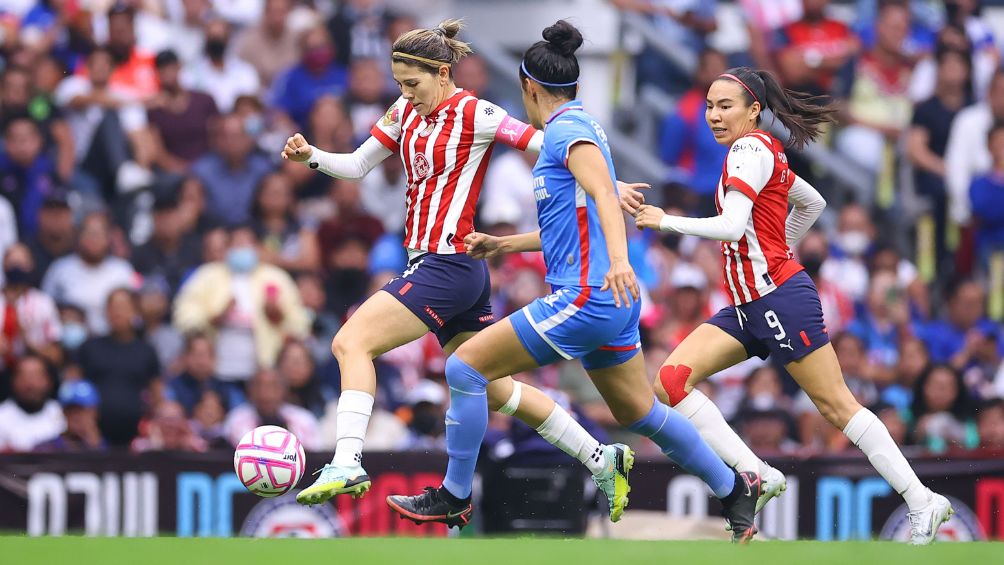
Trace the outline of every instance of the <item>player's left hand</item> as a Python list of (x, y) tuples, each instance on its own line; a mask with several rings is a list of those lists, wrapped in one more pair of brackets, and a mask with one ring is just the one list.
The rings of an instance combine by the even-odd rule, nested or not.
[(666, 214), (663, 210), (657, 207), (649, 205), (644, 205), (640, 207), (635, 215), (635, 222), (638, 229), (650, 228), (649, 229), (659, 230), (662, 219)]
[(613, 259), (611, 263), (610, 267), (604, 278), (604, 283), (600, 291), (612, 289), (615, 306), (619, 308), (622, 303), (626, 306), (631, 304), (632, 300), (637, 301), (640, 297), (640, 291), (634, 271), (626, 259)]
[(634, 215), (637, 211), (645, 202), (645, 197), (641, 190), (651, 188), (648, 183), (627, 183), (617, 180), (617, 187), (621, 208), (629, 214)]

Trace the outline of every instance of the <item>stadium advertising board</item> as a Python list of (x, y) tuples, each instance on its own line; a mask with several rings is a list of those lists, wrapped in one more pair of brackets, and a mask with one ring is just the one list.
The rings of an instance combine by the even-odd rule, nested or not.
[[(262, 499), (247, 492), (232, 471), (230, 453), (170, 453), (132, 454), (0, 455), (0, 529), (32, 535), (84, 534), (110, 536), (140, 536), (161, 535), (197, 536), (320, 537), (364, 535), (446, 536), (445, 526), (419, 526), (397, 519), (383, 503), (387, 493), (416, 492), (440, 481), (446, 458), (438, 454), (367, 453), (367, 467), (374, 479), (373, 490), (360, 501), (340, 496), (336, 504), (309, 508), (298, 506), (292, 496)], [(909, 528), (905, 506), (862, 458), (771, 459), (788, 477), (788, 489), (781, 498), (766, 507), (760, 519), (765, 538), (839, 540), (872, 538), (906, 540)], [(551, 468), (485, 463), (479, 483), (483, 505), (476, 521), (487, 532), (546, 531), (576, 534), (583, 532), (595, 492), (581, 468), (573, 465)], [(1004, 458), (915, 459), (916, 471), (930, 487), (950, 497), (957, 513), (942, 531), (941, 538), (959, 540), (1004, 539)], [(701, 518), (716, 514), (718, 506), (701, 482), (664, 461), (640, 459), (632, 474), (631, 509), (665, 511), (674, 516)], [(321, 454), (307, 457), (309, 462), (327, 459)]]

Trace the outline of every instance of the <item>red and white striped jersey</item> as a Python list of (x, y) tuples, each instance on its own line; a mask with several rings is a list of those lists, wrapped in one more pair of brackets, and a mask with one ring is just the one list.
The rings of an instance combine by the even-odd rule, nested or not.
[(465, 253), (463, 238), (472, 231), (476, 205), (494, 143), (498, 141), (524, 151), (537, 130), (508, 116), (505, 110), (466, 91), (459, 89), (427, 116), (421, 117), (403, 97), (397, 100), (371, 130), (371, 135), (392, 151), (399, 153), (406, 170), (408, 185), (404, 245), (410, 249), (441, 254)]
[(782, 143), (765, 131), (755, 130), (733, 143), (726, 158), (716, 195), (716, 205), (720, 214), (727, 188), (738, 190), (754, 202), (752, 213), (742, 238), (737, 242), (723, 242), (725, 290), (735, 304), (745, 304), (768, 294), (803, 268), (793, 258), (786, 241), (785, 226), (788, 209), (788, 192), (796, 176), (790, 171)]

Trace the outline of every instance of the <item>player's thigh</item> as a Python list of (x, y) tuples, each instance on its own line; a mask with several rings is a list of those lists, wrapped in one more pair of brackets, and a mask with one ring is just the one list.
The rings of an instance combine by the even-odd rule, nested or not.
[(339, 358), (347, 353), (364, 352), (371, 357), (376, 357), (392, 349), (419, 339), (429, 331), (428, 326), (405, 306), (386, 291), (380, 290), (370, 297), (359, 307), (339, 330), (332, 341), (332, 353)]
[(653, 399), (651, 382), (646, 374), (646, 368), (643, 354), (639, 348), (638, 353), (625, 362), (612, 367), (587, 370), (588, 375), (620, 424), (626, 427), (643, 418), (652, 409)]
[(846, 385), (834, 350), (831, 344), (827, 343), (801, 359), (788, 363), (785, 367), (797, 383), (806, 393), (827, 420), (836, 427), (843, 429), (851, 418), (861, 407)]
[(691, 371), (686, 383), (688, 392), (695, 385), (714, 374), (740, 363), (749, 358), (746, 348), (739, 340), (717, 326), (703, 322), (676, 347), (662, 366), (685, 366)]
[(459, 345), (453, 354), (491, 382), (524, 371), (536, 368), (540, 365), (527, 350), (518, 336), (509, 318), (507, 318), (477, 333)]

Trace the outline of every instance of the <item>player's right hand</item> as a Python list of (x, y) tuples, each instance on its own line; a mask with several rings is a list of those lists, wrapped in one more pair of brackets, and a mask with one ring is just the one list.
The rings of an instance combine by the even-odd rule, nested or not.
[(468, 255), (475, 259), (486, 259), (494, 257), (502, 253), (499, 237), (477, 232), (472, 232), (464, 238), (464, 242)]
[(626, 212), (634, 216), (639, 208), (645, 203), (645, 196), (639, 189), (651, 188), (648, 183), (626, 183), (621, 181), (617, 181), (617, 186), (621, 208)]
[(299, 162), (303, 162), (308, 160), (312, 153), (312, 149), (301, 133), (297, 133), (287, 139), (287, 142), (281, 154), (281, 158)]

